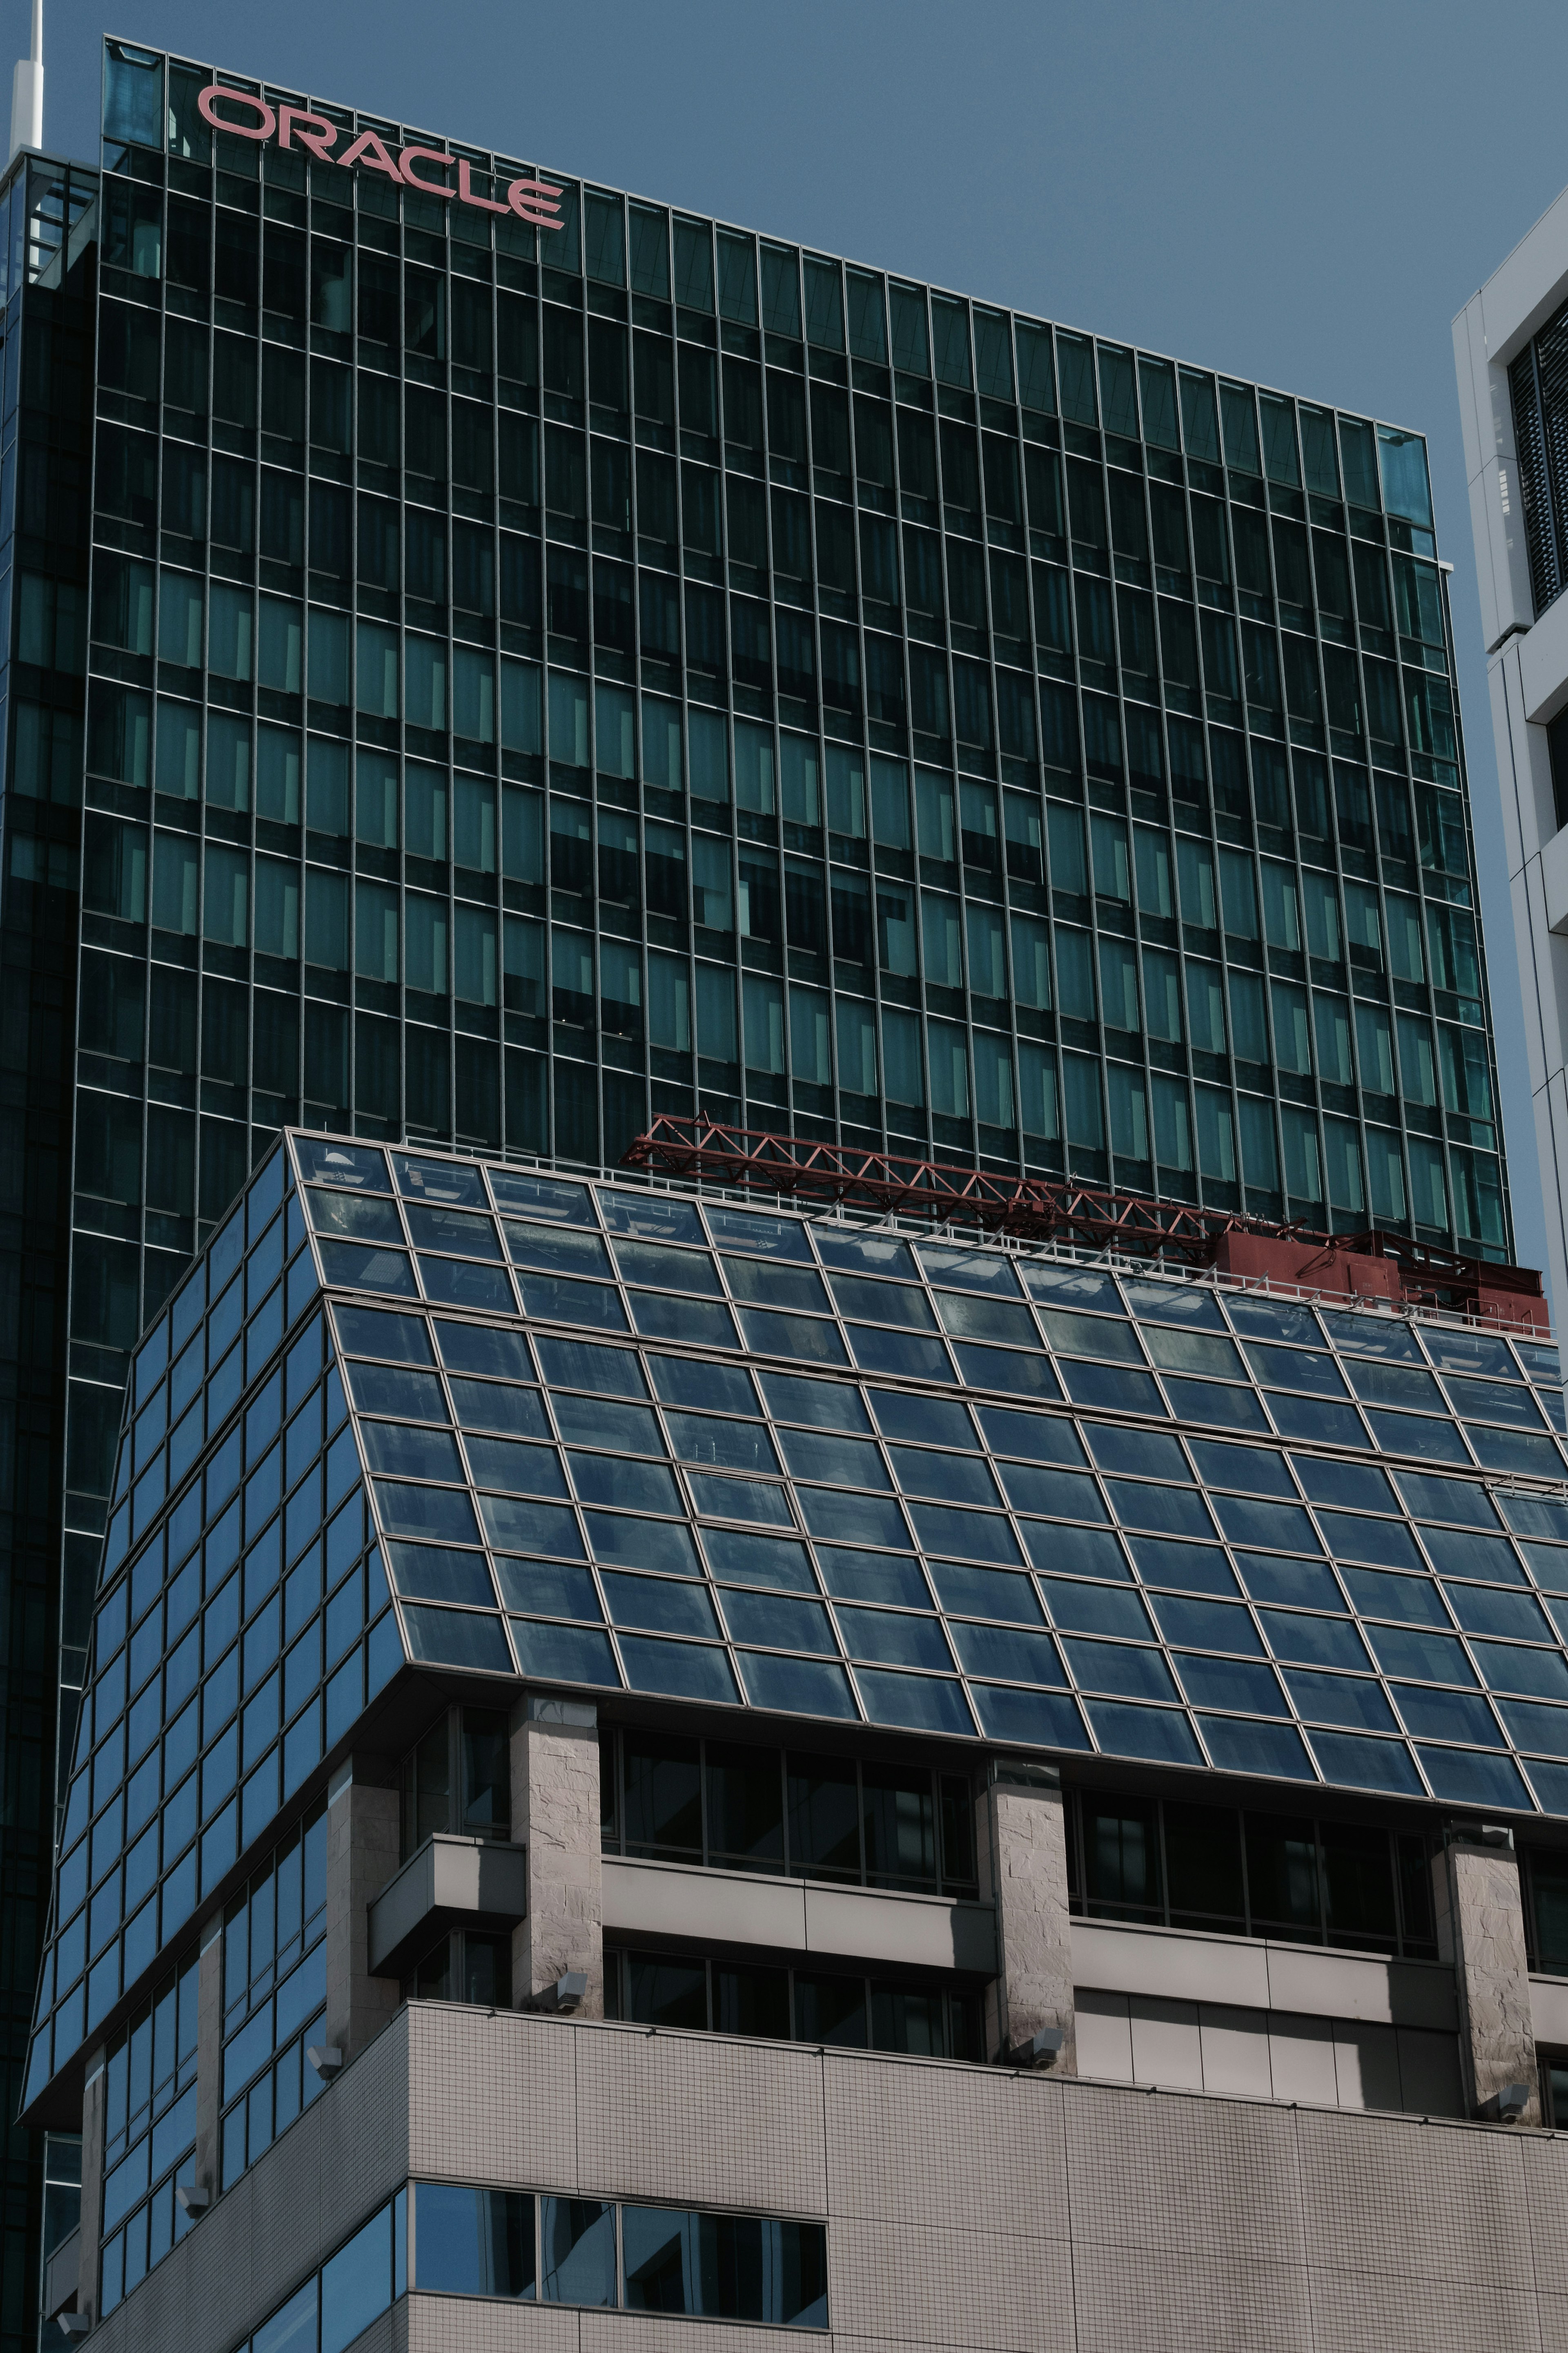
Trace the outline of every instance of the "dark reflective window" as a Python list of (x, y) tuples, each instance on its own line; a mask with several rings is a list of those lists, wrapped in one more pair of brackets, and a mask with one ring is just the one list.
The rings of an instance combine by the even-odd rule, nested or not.
[(700, 1856), (702, 1849), (700, 1782), (698, 1742), (688, 1739), (628, 1733), (624, 1738), (624, 1833), (629, 1852), (662, 1852)]
[(780, 1755), (776, 1750), (709, 1741), (705, 1752), (709, 1853), (711, 1861), (727, 1860), (750, 1869), (782, 1870), (784, 1866), (784, 1805)]
[(1321, 1901), (1318, 1842), (1311, 1821), (1251, 1813), (1245, 1818), (1247, 1873), (1255, 1933), (1317, 1936), (1321, 1923)]
[(1124, 1800), (1084, 1798), (1082, 1809), (1084, 1887), (1089, 1912), (1153, 1921), (1161, 1917), (1162, 1889), (1156, 1808)]
[(1246, 1928), (1239, 1819), (1233, 1810), (1167, 1803), (1164, 1809), (1165, 1857), (1173, 1925), (1240, 1933)]
[(791, 1752), (786, 1759), (791, 1870), (794, 1875), (858, 1881), (860, 1876), (860, 1845), (856, 1768), (852, 1761)]

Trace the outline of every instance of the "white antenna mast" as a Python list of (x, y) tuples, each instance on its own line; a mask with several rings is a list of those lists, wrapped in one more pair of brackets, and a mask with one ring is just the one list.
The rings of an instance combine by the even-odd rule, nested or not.
[(44, 68), (43, 63), (43, 0), (32, 0), (31, 53), (27, 58), (19, 60), (15, 67), (9, 155), (12, 160), (22, 148), (42, 149), (43, 138)]

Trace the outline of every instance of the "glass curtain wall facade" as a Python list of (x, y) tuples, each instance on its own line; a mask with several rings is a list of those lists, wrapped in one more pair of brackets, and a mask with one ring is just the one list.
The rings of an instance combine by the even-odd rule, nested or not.
[(5, 405), (17, 470), (0, 477), (0, 564), (23, 567), (6, 609), (5, 965), (31, 992), (6, 1052), (28, 1070), (17, 1382), (54, 1383), (37, 1586), (67, 1705), (6, 1725), (38, 1754), (37, 1798), (6, 1851), (37, 1883), (68, 1767), (83, 1634), (132, 1348), (284, 1124), (605, 1164), (658, 1112), (704, 1109), (762, 1125), (1104, 1182), (1344, 1229), (1376, 1223), (1498, 1259), (1511, 1244), (1447, 619), (1420, 438), (554, 174), (556, 227), (536, 227), (507, 200), (534, 167), (313, 101), (316, 152), (278, 128), (301, 97), (114, 42), (105, 48), (103, 172), (13, 176)]
[[(1350, 1936), (1395, 1939), (1394, 1875), (1412, 1950), (1433, 1933), (1419, 1902), (1434, 1809), (1478, 1808), (1528, 1822), (1568, 1810), (1568, 1448), (1558, 1351), (1438, 1314), (1290, 1303), (1235, 1283), (742, 1205), (293, 1132), (272, 1152), (140, 1345), (118, 1451), (88, 1699), (79, 1725), (26, 2091), (30, 2104), (70, 2088), (95, 2034), (166, 2049), (115, 2130), (104, 2231), (124, 2224), (125, 2291), (180, 2235), (170, 2172), (188, 2155), (176, 1976), (202, 1915), (224, 1906), (223, 2188), (240, 2176), (313, 2094), (300, 2062), (325, 2000), (323, 1778), (373, 1708), (427, 1731), (423, 1679), (463, 1677), (483, 1710), (503, 1707), (520, 1681), (574, 1691), (627, 1711), (607, 1750), (602, 1836), (610, 1851), (958, 1894), (974, 1891), (972, 1761), (995, 1744), (1064, 1764), (1251, 1781), (1310, 1825), (1357, 1792), (1387, 1810), (1356, 1849), (1384, 1891)], [(1248, 1823), (1253, 1911), (1268, 1916), (1272, 1830)], [(410, 1753), (405, 1788), (447, 1797), (451, 1736), (443, 1720), (436, 1776)], [(856, 1761), (841, 1744), (862, 1731), (907, 1739), (911, 1756)], [(647, 1739), (637, 1710), (683, 1707), (683, 1736)], [(464, 1711), (464, 1739), (495, 1742), (505, 1716)], [(787, 1749), (728, 1742), (787, 1721)], [(1326, 1932), (1310, 1905), (1290, 1933)]]
[[(0, 1533), (6, 1649), (0, 1675), (0, 1767), (6, 1796), (0, 1858), (0, 2094), (16, 2116), (26, 2021), (50, 1896), (58, 1729), (68, 1754), (100, 1549), (96, 1537), (66, 1537), (62, 1566), (71, 1068), (77, 954), (91, 426), (97, 172), (34, 155), (7, 174), (0, 194), (0, 723), (11, 749), (0, 800), (0, 1031), (5, 1137), (0, 1198)], [(0, 2233), (0, 2345), (33, 2343), (29, 2286), (39, 2244), (53, 2246), (75, 2223), (79, 2165), (71, 2144), (58, 2147), (44, 2176), (37, 2145), (13, 2129), (4, 2155), (5, 2229)], [(58, 1679), (71, 1688), (57, 1727)]]

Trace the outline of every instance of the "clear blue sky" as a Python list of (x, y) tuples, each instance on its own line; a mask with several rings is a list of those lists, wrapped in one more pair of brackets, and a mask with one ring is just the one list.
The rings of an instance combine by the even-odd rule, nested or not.
[[(1451, 316), (1568, 182), (1568, 12), (1531, 0), (1469, 7), (1441, 0), (1282, 6), (981, 0), (789, 0), (768, 7), (693, 0), (544, 6), (507, 1), (275, 0), (267, 7), (137, 0), (104, 16), (87, 0), (47, 0), (47, 141), (53, 150), (96, 155), (100, 35), (111, 31), (648, 195), (1419, 428), (1430, 437), (1440, 547), (1452, 563), (1461, 680), (1520, 1259), (1543, 1264), (1542, 1214), (1479, 626), (1450, 341)], [(5, 0), (14, 55), (26, 47), (26, 0)]]

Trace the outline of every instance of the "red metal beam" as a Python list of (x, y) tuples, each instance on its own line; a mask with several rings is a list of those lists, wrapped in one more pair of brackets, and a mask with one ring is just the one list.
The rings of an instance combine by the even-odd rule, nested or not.
[(1545, 1313), (1525, 1304), (1543, 1298), (1541, 1276), (1531, 1270), (1481, 1261), (1377, 1229), (1348, 1236), (1079, 1183), (1007, 1175), (734, 1126), (709, 1117), (659, 1114), (624, 1155), (623, 1166), (723, 1183), (763, 1193), (978, 1226), (986, 1231), (1168, 1259), (1199, 1269), (1230, 1258), (1226, 1237), (1254, 1236), (1258, 1242), (1289, 1245), (1301, 1287), (1316, 1289), (1308, 1267), (1349, 1259), (1390, 1261), (1398, 1283), (1347, 1282), (1342, 1265), (1324, 1289), (1405, 1298), (1541, 1325)]

